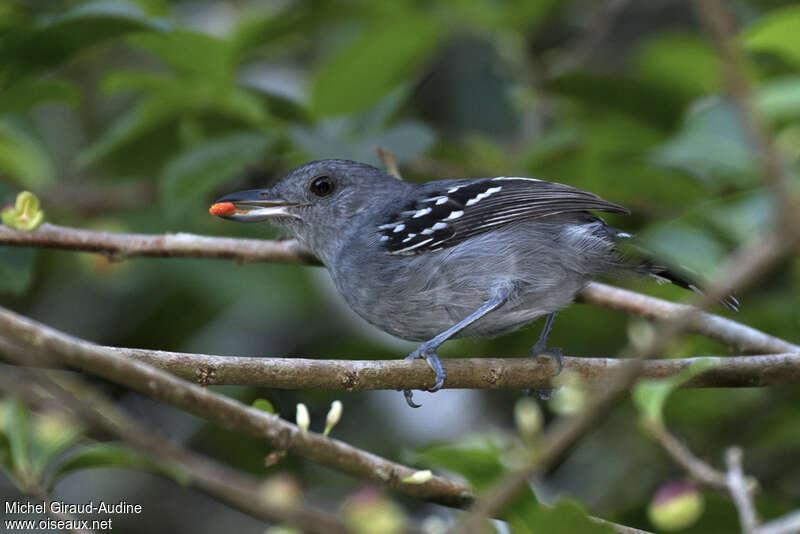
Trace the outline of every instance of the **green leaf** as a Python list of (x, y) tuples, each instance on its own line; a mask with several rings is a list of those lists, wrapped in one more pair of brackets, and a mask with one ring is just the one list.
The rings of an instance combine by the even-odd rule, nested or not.
[(319, 114), (328, 115), (349, 113), (365, 108), (402, 83), (407, 83), (415, 71), (421, 67), (425, 59), (436, 43), (441, 30), (433, 19), (403, 12), (396, 17), (383, 22), (369, 25), (367, 29), (342, 50), (327, 59), (317, 71), (311, 90), (312, 109)]
[(35, 250), (28, 248), (0, 246), (0, 294), (4, 294), (19, 295), (25, 292), (33, 280), (33, 268), (35, 261)]
[(32, 443), (31, 455), (33, 470), (37, 475), (41, 475), (52, 460), (72, 445), (78, 441), (82, 434), (83, 429), (76, 425), (61, 413), (56, 412), (48, 413), (36, 413), (32, 419), (31, 438)]
[(18, 399), (12, 399), (6, 407), (6, 432), (9, 443), (9, 447), (11, 470), (14, 475), (23, 481), (32, 475), (32, 466), (30, 454), (30, 435), (28, 426), (29, 412), (23, 402)]
[(756, 102), (760, 112), (770, 120), (783, 122), (800, 119), (800, 76), (791, 76), (767, 82), (760, 87), (757, 95)]
[(266, 150), (275, 141), (275, 137), (265, 133), (252, 133), (248, 132), (229, 135), (204, 142), (177, 155), (168, 163), (160, 179), (162, 205), (167, 213), (177, 215), (181, 213), (196, 200), (204, 198), (216, 188), (239, 172), (263, 158)]
[(667, 398), (672, 392), (696, 376), (717, 365), (719, 361), (715, 358), (703, 358), (691, 364), (691, 365), (676, 375), (664, 379), (654, 380), (642, 380), (637, 383), (632, 391), (632, 400), (643, 418), (657, 424), (663, 424), (663, 408)]
[(121, 445), (104, 443), (88, 445), (75, 452), (58, 465), (51, 476), (50, 487), (54, 487), (60, 480), (69, 474), (81, 470), (95, 468), (127, 468), (140, 470), (162, 475), (181, 485), (187, 485), (191, 480), (191, 474), (163, 462), (154, 460), (140, 452)]
[(492, 437), (475, 436), (462, 439), (457, 442), (446, 442), (426, 447), (415, 451), (414, 457), (427, 466), (460, 474), (464, 477), (479, 491), (487, 489), (493, 482), (497, 481), (506, 470), (502, 457), (504, 451), (508, 445)]
[(743, 187), (750, 186), (758, 181), (758, 173), (755, 155), (750, 147), (745, 133), (734, 111), (730, 105), (717, 99), (704, 99), (696, 104), (690, 112), (679, 132), (670, 140), (652, 152), (651, 160), (656, 164), (681, 170), (697, 178), (718, 189), (728, 188), (732, 185)]
[(645, 121), (660, 128), (667, 129), (672, 128), (687, 102), (685, 96), (670, 90), (659, 83), (637, 78), (627, 78), (619, 76), (603, 76), (576, 72), (561, 76), (547, 83), (546, 87), (548, 91), (575, 99), (593, 107), (619, 110), (640, 121)]
[(562, 498), (552, 507), (539, 505), (526, 507), (523, 511), (518, 509), (513, 515), (507, 518), (512, 532), (516, 534), (537, 534), (541, 533), (554, 534), (612, 534), (616, 531), (609, 525), (592, 520), (581, 504), (572, 499)]
[[(157, 132), (165, 129), (170, 125), (174, 125), (187, 116), (198, 116), (229, 119), (243, 125), (258, 126), (265, 124), (267, 116), (259, 100), (248, 92), (240, 89), (222, 90), (182, 80), (176, 80), (170, 84), (158, 85), (151, 76), (153, 91), (115, 121), (103, 136), (79, 155), (77, 161), (78, 167), (85, 167), (117, 154), (127, 147)], [(113, 83), (122, 83), (121, 78), (116, 78)], [(130, 76), (126, 81), (132, 83)]]
[(42, 17), (36, 24), (14, 31), (0, 45), (0, 65), (5, 65), (6, 79), (16, 80), (25, 75), (56, 66), (81, 50), (105, 40), (116, 38), (135, 31), (163, 31), (169, 28), (163, 21), (147, 16), (139, 6), (131, 2), (117, 1), (95, 1), (78, 5), (59, 14)]
[(716, 89), (719, 79), (718, 58), (707, 40), (695, 34), (672, 31), (660, 34), (636, 49), (636, 69), (642, 78), (666, 88), (673, 89), (687, 96), (699, 97)]
[(52, 80), (32, 81), (16, 84), (0, 92), (0, 113), (6, 113), (10, 111), (18, 111), (27, 109), (44, 102), (61, 101), (73, 106), (78, 104), (78, 94), (76, 88), (70, 83)]
[(14, 116), (7, 116), (0, 119), (0, 173), (6, 176), (21, 186), (27, 189), (36, 190), (55, 182), (55, 171), (52, 160), (48, 151), (27, 120)]
[(128, 41), (133, 45), (154, 55), (164, 62), (180, 76), (199, 79), (216, 84), (227, 85), (232, 85), (235, 65), (233, 48), (230, 42), (215, 37), (205, 33), (186, 31), (181, 30), (165, 33), (148, 33), (131, 36)]
[(264, 411), (271, 414), (275, 414), (276, 411), (273, 405), (269, 400), (261, 398), (257, 398), (252, 404), (253, 407), (259, 410)]
[(747, 29), (742, 36), (744, 46), (751, 50), (772, 52), (782, 56), (800, 65), (800, 6), (795, 5), (774, 10), (757, 20), (757, 22)]

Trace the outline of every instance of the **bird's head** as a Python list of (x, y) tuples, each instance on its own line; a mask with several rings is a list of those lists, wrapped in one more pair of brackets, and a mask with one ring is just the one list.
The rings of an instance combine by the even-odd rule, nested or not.
[(319, 160), (301, 166), (291, 171), (270, 188), (241, 191), (224, 196), (218, 199), (212, 208), (211, 213), (226, 219), (241, 222), (256, 222), (269, 221), (289, 231), (303, 245), (324, 260), (334, 252), (334, 248), (350, 230), (354, 219), (365, 212), (379, 205), (378, 199), (392, 198), (394, 193), (402, 190), (407, 184), (370, 165), (344, 160)]

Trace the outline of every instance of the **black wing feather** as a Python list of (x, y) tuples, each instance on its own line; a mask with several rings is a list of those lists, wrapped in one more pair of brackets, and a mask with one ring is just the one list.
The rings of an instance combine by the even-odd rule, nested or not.
[(454, 246), (468, 238), (522, 220), (536, 219), (559, 214), (592, 210), (619, 213), (630, 213), (626, 208), (604, 200), (596, 195), (563, 184), (524, 178), (492, 178), (467, 181), (452, 181), (432, 182), (417, 189), (418, 196), (389, 216), (379, 228), (384, 246), (394, 254), (412, 254)]

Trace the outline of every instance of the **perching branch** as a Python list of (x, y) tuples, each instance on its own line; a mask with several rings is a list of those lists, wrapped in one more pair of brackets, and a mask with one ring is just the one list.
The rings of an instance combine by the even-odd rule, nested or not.
[[(228, 259), (241, 263), (260, 262), (294, 263), (318, 265), (319, 261), (292, 240), (280, 241), (212, 237), (181, 233), (157, 235), (102, 232), (46, 224), (32, 232), (17, 231), (0, 225), (0, 245), (52, 248), (101, 253), (115, 260), (138, 257), (182, 257)], [(710, 337), (747, 353), (773, 353), (800, 352), (800, 347), (729, 319), (703, 312), (697, 314), (694, 321), (687, 327), (687, 331)], [(584, 302), (659, 321), (668, 320), (685, 315), (690, 307), (599, 283), (591, 283), (578, 297)]]
[[(322, 360), (302, 358), (267, 358), (224, 356), (111, 347), (94, 345), (95, 351), (143, 362), (185, 379), (205, 385), (241, 385), (280, 389), (318, 389), (356, 391), (385, 389), (394, 390), (409, 387), (422, 390), (432, 386), (435, 377), (423, 360)], [(639, 377), (655, 379), (676, 375), (700, 359), (713, 361), (715, 365), (692, 379), (683, 387), (761, 387), (800, 382), (800, 352), (753, 356), (707, 357), (649, 360), (642, 364)], [(447, 359), (443, 362), (449, 378), (444, 387), (452, 389), (518, 389), (550, 387), (556, 364), (552, 359), (488, 358)], [(563, 357), (563, 367), (588, 383), (609, 381), (618, 370), (632, 364), (625, 359)]]

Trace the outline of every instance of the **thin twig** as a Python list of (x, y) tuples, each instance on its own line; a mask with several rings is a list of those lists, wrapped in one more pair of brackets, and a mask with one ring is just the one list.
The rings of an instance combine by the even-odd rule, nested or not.
[[(687, 326), (686, 332), (699, 334), (714, 339), (743, 352), (758, 354), (792, 352), (800, 351), (800, 346), (723, 317), (706, 312), (696, 312), (691, 324)], [(580, 301), (656, 321), (670, 321), (685, 315), (694, 309), (690, 305), (676, 303), (600, 283), (592, 282), (579, 294)]]
[(274, 415), (247, 406), (233, 399), (214, 393), (147, 364), (128, 359), (83, 340), (70, 336), (0, 307), (0, 329), (5, 337), (25, 347), (50, 354), (64, 364), (124, 386), (214, 422), (225, 428), (252, 435), (263, 440), (276, 449), (286, 451), (360, 479), (371, 481), (409, 496), (451, 506), (463, 507), (473, 500), (470, 489), (462, 484), (437, 476), (422, 484), (409, 484), (401, 481), (417, 471), (339, 441), (311, 432), (302, 431), (296, 426)]
[(395, 156), (393, 152), (377, 147), (375, 149), (376, 153), (381, 160), (385, 167), (388, 174), (389, 174), (400, 180), (403, 179), (398, 167)]
[(725, 457), (727, 470), (727, 485), (736, 506), (739, 515), (741, 527), (744, 534), (753, 534), (758, 526), (758, 521), (753, 503), (742, 468), (742, 461), (743, 453), (741, 449), (737, 447), (732, 447), (726, 451)]
[(729, 489), (726, 474), (715, 469), (709, 464), (696, 456), (690, 449), (667, 430), (662, 424), (646, 421), (645, 423), (647, 431), (656, 439), (672, 459), (676, 463), (689, 473), (699, 484), (729, 493)]
[(756, 531), (756, 534), (800, 534), (800, 510), (795, 511), (761, 525)]
[[(180, 377), (204, 385), (241, 385), (280, 389), (316, 389), (358, 391), (371, 390), (428, 389), (435, 380), (432, 372), (425, 362), (416, 360), (324, 360), (301, 358), (269, 358), (222, 356), (100, 346), (94, 345), (95, 350), (146, 363)], [(709, 369), (691, 379), (684, 387), (759, 387), (800, 383), (800, 352), (793, 353), (755, 356), (705, 357), (648, 360), (642, 364), (639, 377), (655, 379), (674, 376), (701, 359), (715, 363)], [(461, 389), (518, 389), (550, 387), (556, 364), (552, 359), (513, 358), (487, 358), (447, 359), (443, 362), (449, 378), (444, 388)], [(582, 358), (564, 356), (562, 360), (563, 368), (589, 383), (609, 381), (621, 367), (632, 365), (628, 360), (613, 358)], [(0, 357), (3, 347), (0, 333)]]
[[(0, 225), (0, 245), (53, 248), (102, 253), (116, 260), (138, 257), (181, 257), (227, 259), (241, 263), (260, 262), (296, 263), (318, 265), (319, 261), (292, 240), (280, 241), (211, 237), (188, 234), (171, 234), (157, 235), (102, 232), (45, 224), (33, 232), (16, 231)], [(780, 353), (800, 351), (799, 346), (722, 317), (704, 312), (696, 314), (694, 322), (687, 326), (687, 331), (711, 337), (746, 353)], [(659, 321), (669, 320), (685, 315), (690, 307), (599, 283), (590, 283), (578, 297), (584, 302)]]

